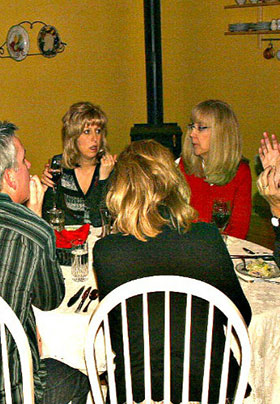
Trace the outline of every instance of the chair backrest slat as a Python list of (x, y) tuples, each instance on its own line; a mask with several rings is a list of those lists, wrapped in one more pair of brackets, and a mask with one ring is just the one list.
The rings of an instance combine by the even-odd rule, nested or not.
[(6, 404), (12, 404), (11, 385), (11, 373), (9, 369), (9, 358), (6, 334), (6, 332), (9, 332), (9, 338), (13, 339), (19, 355), (20, 366), (22, 378), (23, 404), (34, 404), (34, 391), (33, 370), (33, 366), (31, 352), (28, 340), (23, 327), (20, 321), (12, 309), (4, 299), (0, 296), (0, 317), (1, 339), (1, 345), (2, 367), (6, 399)]
[(151, 399), (151, 376), (150, 347), (149, 318), (148, 301), (148, 297), (147, 293), (143, 293), (143, 328), (144, 350), (144, 367), (145, 397), (146, 403), (150, 403)]
[(202, 391), (201, 404), (207, 404), (208, 402), (209, 388), (210, 372), (211, 360), (212, 340), (212, 336), (214, 316), (214, 307), (213, 303), (210, 303), (209, 306), (208, 318), (207, 329), (206, 337), (205, 358), (204, 369), (203, 380)]
[(6, 403), (8, 404), (12, 404), (11, 388), (10, 373), (9, 367), (8, 352), (7, 342), (6, 335), (6, 328), (4, 323), (1, 323), (1, 344), (2, 362), (4, 379), (4, 383), (6, 398)]
[(230, 347), (232, 332), (232, 325), (230, 320), (227, 321), (226, 334), (226, 338), (224, 351), (223, 362), (221, 379), (219, 397), (219, 403), (225, 403), (226, 401), (226, 389), (227, 383), (226, 383), (228, 376), (229, 369), (230, 353)]
[[(116, 404), (116, 382), (114, 376), (110, 374), (114, 370), (113, 355), (109, 355), (110, 344), (106, 341), (110, 333), (107, 315), (121, 303), (123, 307), (121, 311), (123, 324), (122, 330), (125, 361), (125, 377), (129, 379), (126, 383), (127, 399), (128, 404), (135, 400), (133, 394), (134, 387), (131, 378), (131, 371), (130, 360), (132, 356), (130, 349), (131, 343), (138, 343), (129, 340), (131, 325), (127, 323), (128, 315), (128, 307), (124, 305), (127, 300), (136, 296), (142, 296), (143, 346), (144, 373), (143, 382), (146, 403), (150, 403), (153, 398), (151, 382), (152, 380), (150, 342), (153, 341), (149, 332), (153, 328), (149, 314), (149, 303), (153, 301), (151, 295), (155, 292), (159, 297), (159, 292), (163, 293), (163, 306), (164, 320), (162, 341), (163, 347), (163, 400), (168, 403), (172, 401), (171, 367), (172, 349), (173, 351), (171, 332), (175, 326), (173, 322), (171, 327), (171, 312), (173, 320), (173, 306), (180, 302), (180, 312), (182, 304), (187, 305), (181, 316), (185, 315), (184, 338), (182, 342), (184, 347), (182, 370), (182, 403), (187, 404), (192, 397), (190, 397), (191, 362), (190, 355), (193, 346), (196, 342), (192, 340), (192, 318), (196, 301), (192, 298), (203, 300), (208, 304), (208, 315), (205, 340), (204, 365), (201, 397), (196, 398), (203, 404), (208, 404), (210, 376), (212, 371), (211, 362), (212, 348), (214, 341), (213, 330), (215, 322), (216, 312), (220, 311), (222, 316), (229, 320), (225, 322), (226, 328), (226, 334), (223, 357), (219, 396), (219, 404), (225, 404), (227, 389), (231, 347), (232, 330), (234, 329), (241, 351), (241, 363), (234, 404), (241, 404), (244, 398), (248, 379), (250, 362), (250, 343), (246, 326), (242, 317), (235, 305), (221, 292), (215, 288), (201, 281), (179, 276), (153, 276), (132, 281), (120, 286), (107, 295), (100, 303), (90, 322), (85, 347), (85, 353), (88, 372), (95, 404), (103, 404), (104, 400), (98, 388), (97, 374), (98, 374), (97, 364), (92, 360), (92, 344), (100, 326), (104, 323), (104, 333), (106, 344), (106, 355), (110, 396), (112, 404)], [(177, 301), (176, 293), (181, 294)], [(134, 311), (133, 316), (139, 316)], [(136, 325), (141, 320), (136, 319)], [(95, 371), (95, 376), (91, 374)], [(153, 321), (157, 321), (154, 317)]]
[(182, 404), (188, 403), (189, 401), (189, 389), (190, 367), (190, 352), (191, 330), (191, 320), (192, 300), (192, 296), (189, 292), (187, 295), (186, 317), (185, 330), (184, 353), (183, 377), (182, 392)]
[(164, 402), (168, 403), (171, 401), (170, 399), (171, 393), (170, 395), (171, 379), (171, 372), (170, 359), (171, 355), (170, 346), (170, 342), (171, 338), (170, 333), (170, 292), (166, 290), (165, 295), (165, 302), (164, 313), (165, 311), (164, 320)]
[(123, 340), (124, 356), (124, 366), (125, 372), (126, 394), (126, 400), (127, 404), (132, 404), (133, 402), (132, 387), (131, 372), (130, 361), (129, 338), (128, 329), (127, 308), (126, 301), (121, 302), (122, 325)]
[[(116, 382), (115, 378), (114, 355), (112, 349), (110, 331), (108, 314), (104, 318), (104, 323), (103, 321), (104, 328), (105, 348), (106, 352), (107, 370), (108, 378), (108, 382), (110, 386), (110, 401), (112, 404), (116, 404), (117, 402)], [(103, 396), (101, 401), (103, 402)]]

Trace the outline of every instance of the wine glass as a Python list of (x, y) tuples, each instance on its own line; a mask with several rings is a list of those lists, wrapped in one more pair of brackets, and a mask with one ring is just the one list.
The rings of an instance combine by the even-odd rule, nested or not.
[(102, 229), (101, 234), (97, 237), (102, 238), (110, 234), (111, 232), (112, 221), (112, 217), (108, 209), (106, 208), (100, 208), (99, 210), (100, 212)]
[(84, 282), (87, 278), (89, 273), (88, 264), (88, 243), (80, 239), (77, 239), (72, 241), (71, 258), (71, 269), (72, 279), (77, 282)]
[(224, 231), (229, 221), (231, 214), (231, 208), (230, 201), (226, 201), (222, 199), (216, 199), (213, 201), (212, 212), (212, 222), (214, 222), (222, 235), (225, 242), (227, 237), (224, 233)]
[(57, 186), (60, 180), (62, 173), (61, 160), (62, 159), (56, 156), (51, 159), (49, 171), (52, 175), (52, 179), (54, 183), (53, 192), (53, 206), (47, 213), (48, 217), (48, 221), (53, 228), (58, 231), (59, 231), (63, 230), (65, 223), (65, 217), (64, 213), (61, 209), (57, 208), (56, 201), (57, 190)]
[(54, 156), (51, 161), (49, 171), (52, 175), (52, 179), (54, 183), (53, 191), (54, 195), (53, 204), (53, 209), (57, 209), (56, 206), (56, 200), (57, 186), (61, 178), (62, 173), (61, 158), (61, 157)]

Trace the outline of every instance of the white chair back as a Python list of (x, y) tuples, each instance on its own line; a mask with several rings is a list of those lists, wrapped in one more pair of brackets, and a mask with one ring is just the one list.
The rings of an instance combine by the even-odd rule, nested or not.
[(215, 307), (221, 311), (227, 319), (224, 352), (219, 397), (219, 404), (225, 404), (226, 398), (231, 347), (231, 340), (233, 329), (240, 345), (241, 357), (240, 371), (234, 400), (234, 404), (241, 404), (245, 395), (249, 373), (251, 353), (250, 344), (246, 325), (239, 311), (229, 298), (219, 290), (204, 282), (197, 280), (179, 276), (152, 276), (131, 281), (118, 287), (106, 296), (100, 303), (90, 321), (85, 347), (85, 356), (91, 388), (95, 404), (103, 404), (104, 400), (100, 386), (97, 366), (94, 353), (94, 341), (100, 327), (103, 326), (104, 330), (109, 390), (111, 404), (117, 403), (116, 388), (116, 382), (114, 374), (114, 355), (112, 351), (108, 315), (117, 305), (121, 305), (126, 391), (126, 404), (133, 404), (133, 399), (127, 319), (127, 299), (142, 294), (143, 308), (144, 363), (145, 385), (145, 397), (146, 403), (150, 403), (151, 398), (151, 374), (149, 341), (148, 294), (155, 292), (164, 292), (164, 310), (165, 314), (164, 331), (164, 403), (171, 402), (170, 379), (171, 370), (170, 361), (171, 352), (170, 335), (170, 292), (176, 292), (186, 295), (185, 343), (182, 392), (182, 403), (189, 403), (190, 354), (192, 317), (191, 312), (193, 296), (206, 300), (209, 304), (208, 319), (205, 352), (205, 357), (201, 404), (208, 404), (211, 357), (212, 333)]
[(11, 386), (9, 364), (9, 360), (7, 344), (7, 330), (8, 330), (15, 342), (19, 353), (22, 377), (23, 395), (23, 404), (34, 404), (34, 392), (33, 371), (32, 358), (29, 343), (22, 325), (18, 318), (12, 309), (4, 299), (0, 296), (0, 333), (1, 345), (2, 367), (6, 398), (6, 404), (12, 404)]

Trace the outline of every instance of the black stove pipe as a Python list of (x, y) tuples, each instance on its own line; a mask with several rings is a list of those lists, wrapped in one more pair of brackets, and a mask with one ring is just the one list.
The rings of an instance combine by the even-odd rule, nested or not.
[(163, 98), (162, 75), (162, 61), (161, 38), (161, 19), (160, 0), (144, 0), (144, 16), (145, 38), (145, 49), (146, 71), (146, 83), (147, 105), (147, 112), (148, 124), (152, 124), (159, 125), (163, 123)]
[(171, 150), (176, 158), (180, 155), (181, 149), (181, 140), (182, 132), (179, 126), (175, 123), (163, 123), (163, 95), (162, 72), (161, 28), (160, 0), (144, 0), (144, 16), (145, 38), (146, 83), (147, 103), (147, 124), (135, 124), (131, 129), (130, 135), (132, 141), (147, 139), (154, 139)]

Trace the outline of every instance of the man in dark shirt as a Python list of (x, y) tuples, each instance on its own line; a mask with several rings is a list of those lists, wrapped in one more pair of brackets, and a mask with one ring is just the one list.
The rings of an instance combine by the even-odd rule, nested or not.
[[(85, 404), (89, 387), (87, 377), (75, 369), (53, 359), (40, 360), (36, 324), (32, 305), (44, 310), (52, 310), (59, 306), (64, 296), (65, 291), (62, 273), (56, 258), (55, 243), (55, 237), (53, 231), (41, 217), (42, 205), (45, 190), (37, 176), (30, 177), (29, 170), (32, 164), (25, 158), (25, 150), (19, 138), (15, 136), (14, 132), (17, 128), (13, 124), (0, 121), (0, 286), (0, 295), (8, 302), (20, 320), (28, 337), (32, 354), (35, 395), (36, 404), (58, 404), (67, 403), (72, 400), (72, 404)], [(14, 341), (9, 337), (8, 344), (12, 386), (13, 404), (22, 404), (22, 390), (21, 373), (19, 369), (19, 357), (14, 345)], [(2, 369), (0, 364), (0, 404), (5, 403)]]

